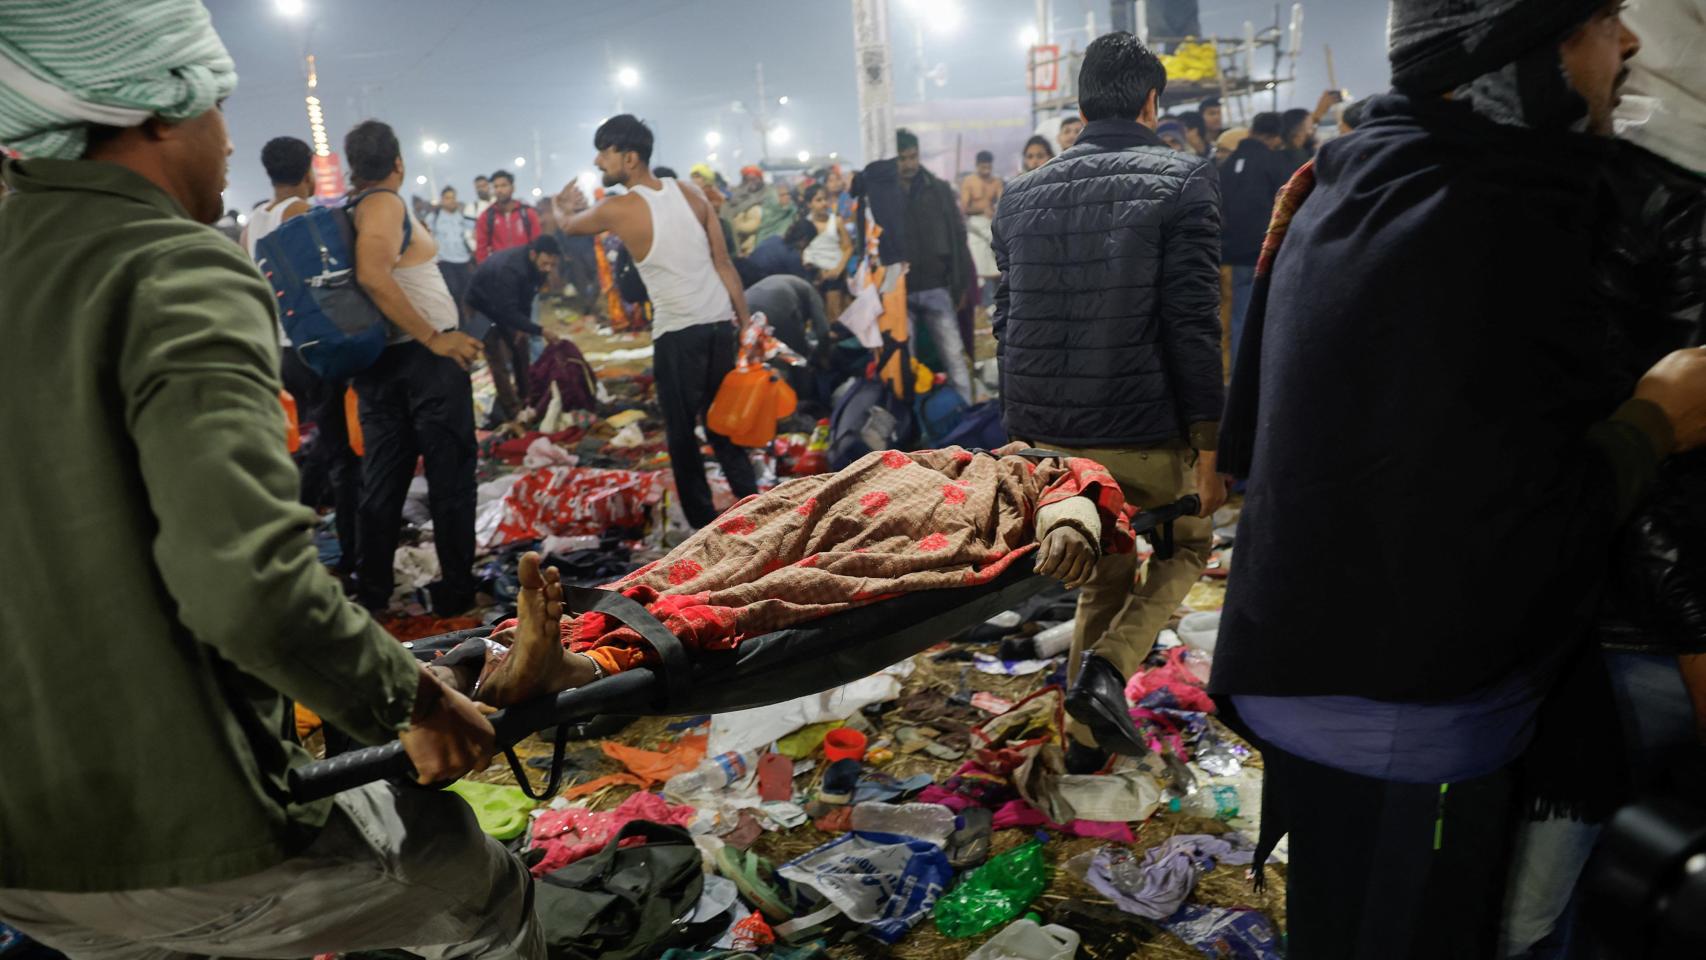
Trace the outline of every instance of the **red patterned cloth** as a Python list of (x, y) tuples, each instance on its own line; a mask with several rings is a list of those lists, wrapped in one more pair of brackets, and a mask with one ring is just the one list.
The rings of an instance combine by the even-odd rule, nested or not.
[[(910, 453), (873, 452), (840, 472), (792, 479), (771, 491), (744, 500), (661, 559), (610, 585), (641, 603), (691, 650), (726, 650), (742, 640), (906, 593), (986, 583), (1035, 547), (1034, 517), (1039, 507), (1080, 494), (1094, 500), (1103, 521), (1103, 550), (1114, 553), (1130, 552), (1136, 546), (1121, 488), (1098, 462), (1076, 457), (1035, 461), (1011, 454), (1024, 446), (1015, 443), (994, 454), (973, 454), (958, 448)], [(656, 657), (636, 633), (600, 613), (563, 621), (564, 640), (575, 652), (593, 652), (607, 670), (628, 669)]]
[(531, 471), (518, 479), (505, 498), (502, 517), (492, 546), (555, 535), (601, 534), (611, 527), (639, 526), (645, 522), (649, 508), (659, 502), (669, 482), (666, 472), (609, 470), (581, 467), (545, 467)]

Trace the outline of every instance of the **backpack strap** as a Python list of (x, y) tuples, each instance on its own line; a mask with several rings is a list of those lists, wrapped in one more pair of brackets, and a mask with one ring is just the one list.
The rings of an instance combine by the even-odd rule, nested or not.
[[(400, 194), (396, 191), (388, 188), (376, 187), (360, 191), (353, 195), (345, 202), (344, 209), (352, 214), (355, 207), (363, 200), (375, 193), (390, 193), (402, 201)], [(406, 202), (404, 203), (403, 240), (399, 253), (399, 257), (406, 251), (410, 243), (412, 234), (413, 216)]]

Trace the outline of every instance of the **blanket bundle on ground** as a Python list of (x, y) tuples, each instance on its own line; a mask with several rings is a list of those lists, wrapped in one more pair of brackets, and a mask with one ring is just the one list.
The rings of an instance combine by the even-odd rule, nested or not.
[[(907, 453), (876, 451), (837, 473), (798, 478), (740, 503), (664, 557), (610, 586), (644, 605), (691, 650), (730, 650), (744, 639), (906, 593), (981, 584), (993, 579), (1036, 546), (1035, 521), (1037, 509), (1073, 497), (1086, 496), (1100, 517), (1104, 552), (1129, 552), (1136, 547), (1122, 490), (1100, 464), (1081, 458), (1031, 459), (1016, 455), (1018, 444), (992, 454), (953, 449)], [(598, 613), (563, 621), (564, 640), (573, 651), (591, 654), (611, 673), (652, 661), (654, 654), (637, 633)]]

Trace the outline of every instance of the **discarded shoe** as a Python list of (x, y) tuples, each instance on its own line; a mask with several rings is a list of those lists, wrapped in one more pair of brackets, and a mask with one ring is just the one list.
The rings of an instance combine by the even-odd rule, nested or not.
[(1089, 728), (1098, 746), (1112, 752), (1135, 757), (1143, 757), (1150, 751), (1131, 719), (1125, 695), (1126, 679), (1110, 661), (1092, 651), (1086, 651), (1081, 660), (1077, 678), (1067, 696), (1065, 706), (1068, 713), (1076, 720)]
[(845, 759), (829, 764), (824, 773), (817, 798), (822, 803), (834, 805), (843, 805), (853, 802), (855, 791), (860, 783), (860, 775), (864, 767), (858, 760)]
[(993, 823), (993, 813), (985, 807), (969, 807), (961, 813), (962, 826), (949, 836), (946, 850), (950, 865), (957, 870), (964, 870), (981, 865), (989, 857)]
[[(872, 771), (859, 778), (853, 792), (852, 803), (862, 803), (873, 801), (887, 802), (915, 794), (935, 781), (929, 773), (920, 773), (903, 780), (881, 772)], [(828, 776), (827, 772), (825, 778), (827, 784)]]

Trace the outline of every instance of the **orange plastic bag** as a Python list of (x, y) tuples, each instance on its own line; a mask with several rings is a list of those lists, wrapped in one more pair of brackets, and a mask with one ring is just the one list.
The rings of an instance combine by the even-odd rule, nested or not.
[(768, 405), (768, 412), (751, 424), (747, 432), (730, 436), (730, 440), (738, 446), (754, 448), (767, 446), (776, 437), (778, 421), (791, 415), (797, 407), (797, 396), (794, 390), (776, 374), (771, 373), (765, 387), (765, 401)]
[(301, 449), (301, 438), (298, 411), (295, 399), (287, 390), (280, 390), (279, 397), (286, 420), (286, 441), (288, 453), (295, 454)]
[(364, 442), (359, 418), (357, 397), (353, 387), (346, 388), (345, 403), (345, 417), (350, 447), (357, 457), (364, 456)]
[(743, 365), (737, 366), (724, 377), (707, 415), (707, 426), (713, 431), (729, 438), (751, 432), (771, 407), (768, 391), (769, 372), (759, 366)]

